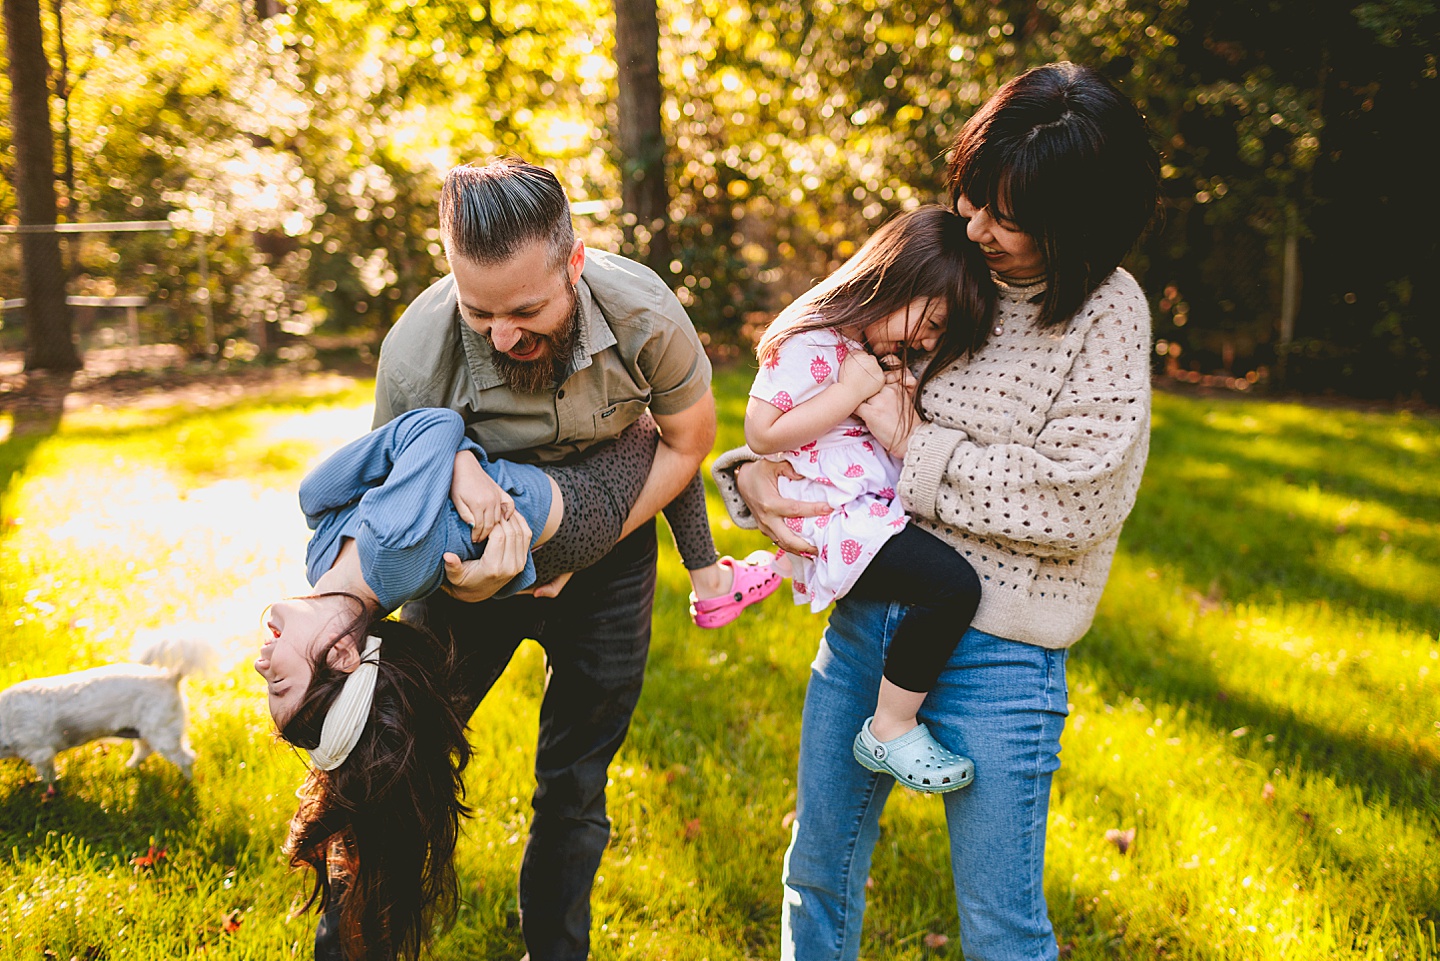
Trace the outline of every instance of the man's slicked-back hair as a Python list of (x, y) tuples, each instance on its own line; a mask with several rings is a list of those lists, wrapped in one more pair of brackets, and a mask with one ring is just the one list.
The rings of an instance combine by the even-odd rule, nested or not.
[(449, 257), (461, 256), (481, 264), (493, 264), (509, 260), (526, 246), (537, 241), (546, 244), (552, 266), (563, 268), (574, 245), (575, 238), (568, 199), (556, 176), (546, 169), (511, 156), (483, 164), (469, 164), (452, 168), (445, 177), (439, 201), (440, 231)]

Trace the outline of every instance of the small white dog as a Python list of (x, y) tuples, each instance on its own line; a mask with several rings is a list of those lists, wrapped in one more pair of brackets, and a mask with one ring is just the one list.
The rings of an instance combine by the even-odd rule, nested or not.
[(127, 766), (133, 769), (153, 751), (174, 763), (188, 780), (195, 757), (185, 732), (185, 706), (178, 687), (181, 677), (213, 665), (216, 653), (204, 642), (167, 640), (157, 643), (139, 655), (140, 663), (115, 664), (56, 676), (26, 680), (0, 692), (0, 758), (17, 757), (32, 765), (46, 784), (53, 786), (56, 776), (54, 761), (56, 753), (100, 738), (115, 737), (135, 739), (135, 748)]

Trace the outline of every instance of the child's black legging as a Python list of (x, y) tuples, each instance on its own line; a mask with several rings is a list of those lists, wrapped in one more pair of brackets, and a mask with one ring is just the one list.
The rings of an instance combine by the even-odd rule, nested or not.
[[(649, 474), (659, 441), (658, 427), (648, 412), (612, 441), (591, 449), (579, 460), (564, 465), (542, 465), (542, 469), (555, 481), (564, 499), (563, 521), (552, 538), (533, 552), (539, 585), (561, 574), (587, 568), (605, 556), (619, 539), (621, 529)], [(703, 484), (698, 471), (688, 485), (664, 510), (684, 566), (691, 571), (714, 564), (718, 558), (708, 522)]]
[(850, 591), (851, 596), (904, 603), (910, 606), (897, 628), (885, 661), (884, 676), (893, 684), (911, 692), (929, 692), (975, 615), (981, 595), (980, 580), (971, 565), (952, 547), (912, 522), (882, 546)]

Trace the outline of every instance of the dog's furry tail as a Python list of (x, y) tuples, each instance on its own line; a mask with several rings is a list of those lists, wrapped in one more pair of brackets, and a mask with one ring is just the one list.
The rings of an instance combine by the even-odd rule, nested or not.
[(172, 670), (179, 677), (199, 673), (210, 673), (219, 667), (219, 653), (209, 642), (189, 637), (161, 637), (138, 640), (132, 656), (137, 662)]

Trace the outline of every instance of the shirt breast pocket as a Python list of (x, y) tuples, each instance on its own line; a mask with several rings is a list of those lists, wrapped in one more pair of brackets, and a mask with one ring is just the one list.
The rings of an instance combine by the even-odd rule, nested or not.
[(614, 439), (629, 426), (637, 421), (646, 410), (648, 405), (646, 401), (637, 399), (617, 402), (602, 408), (594, 413), (594, 437), (597, 442)]

